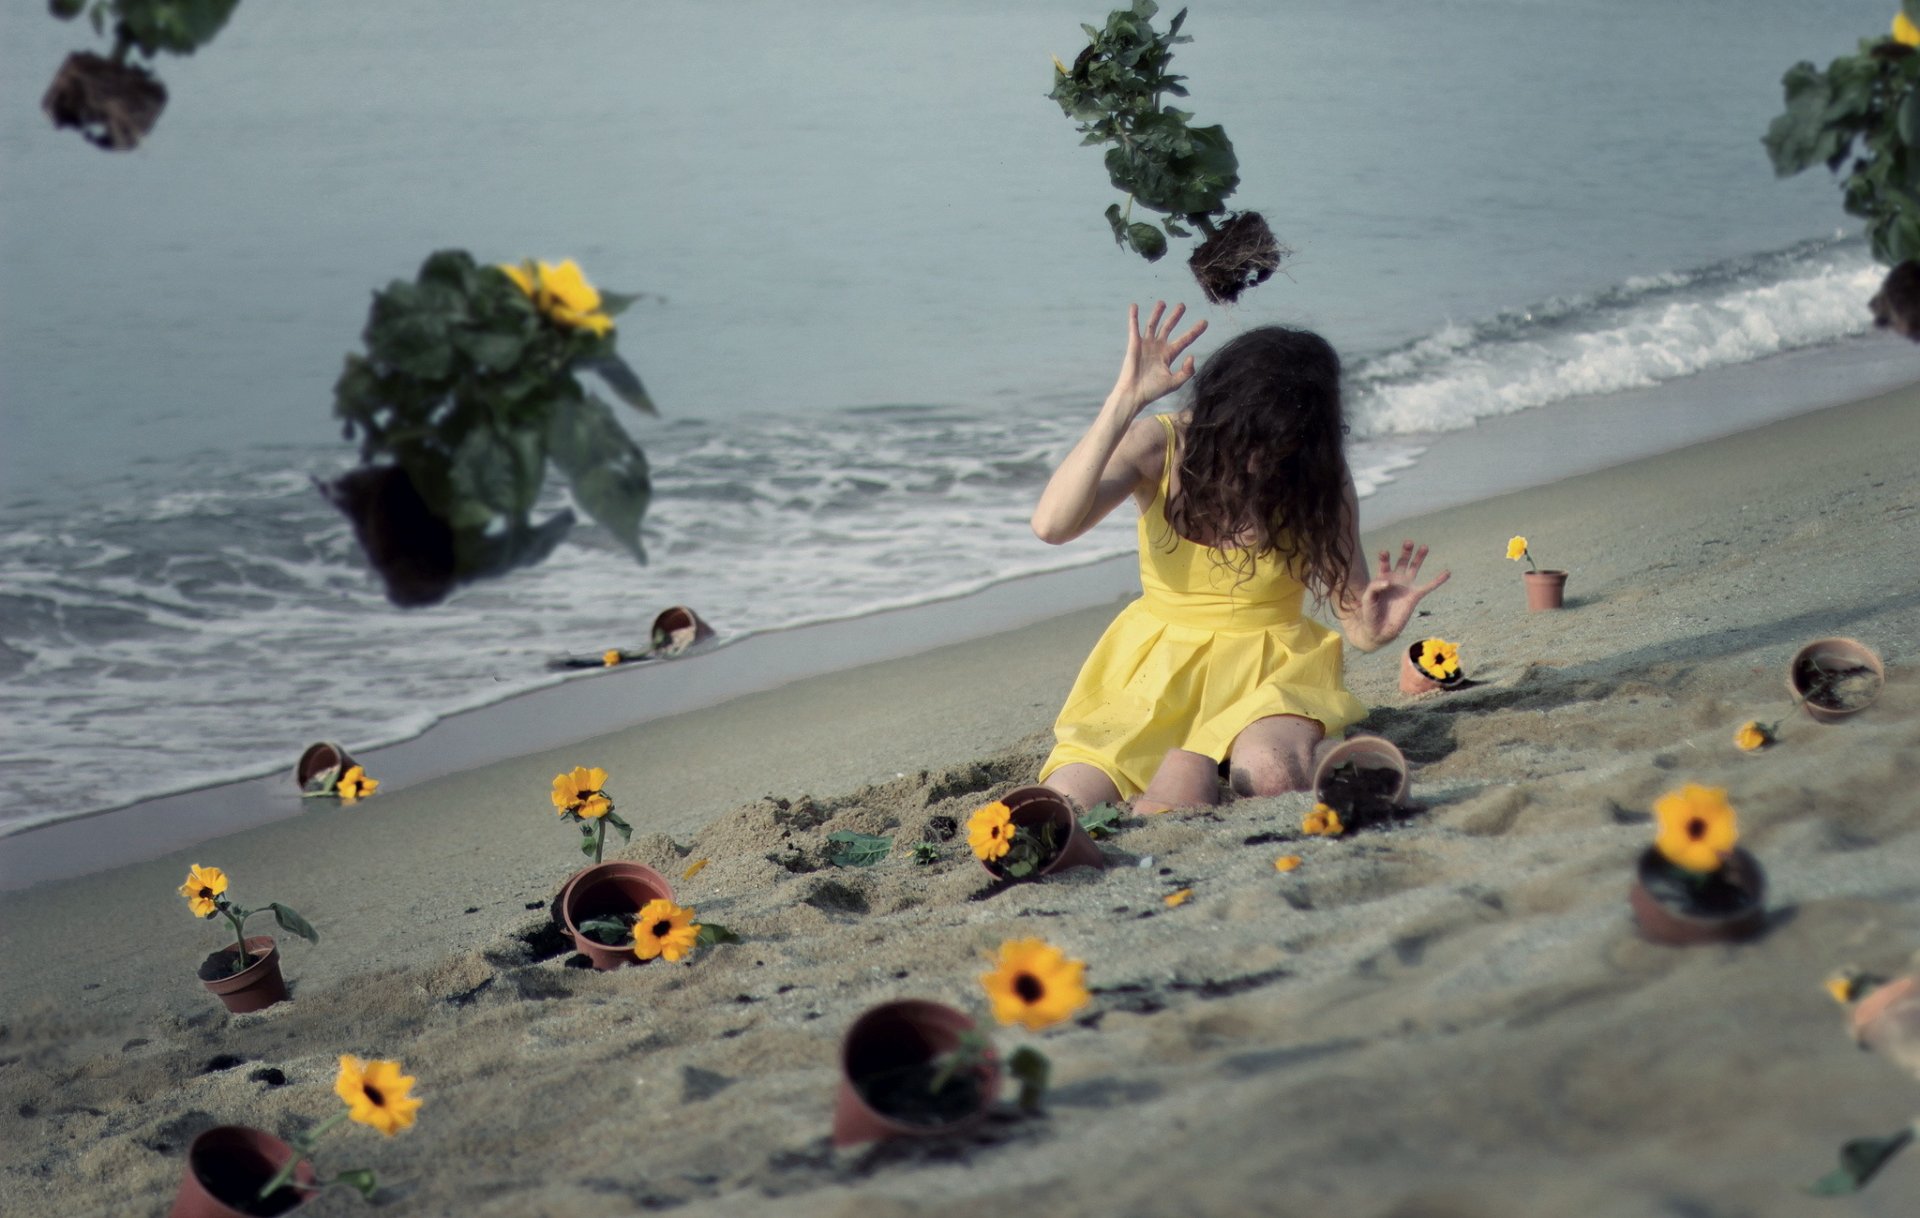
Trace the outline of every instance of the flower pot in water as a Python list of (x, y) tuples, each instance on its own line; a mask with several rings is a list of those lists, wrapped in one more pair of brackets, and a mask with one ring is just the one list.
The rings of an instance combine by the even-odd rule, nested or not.
[(1787, 680), (1789, 688), (1809, 716), (1820, 722), (1837, 722), (1866, 708), (1876, 699), (1885, 678), (1883, 663), (1874, 651), (1855, 639), (1837, 637), (1814, 640), (1799, 649), (1789, 663)]
[(556, 899), (562, 924), (579, 952), (587, 956), (597, 970), (611, 970), (625, 965), (642, 963), (629, 944), (616, 946), (599, 943), (578, 928), (591, 919), (636, 913), (654, 899), (674, 900), (671, 885), (660, 873), (639, 863), (620, 861), (597, 864), (574, 874), (566, 883)]
[[(202, 1132), (191, 1141), (181, 1181), (169, 1218), (236, 1218), (287, 1213), (303, 1205), (314, 1193), (302, 1187), (284, 1187), (263, 1199), (256, 1195), (295, 1153), (289, 1144), (260, 1130), (238, 1126), (220, 1126)], [(303, 1160), (293, 1174), (293, 1183), (312, 1187), (316, 1175), (310, 1163)]]
[[(1053, 840), (1060, 844), (1052, 858), (1026, 878), (1037, 878), (1076, 867), (1104, 868), (1105, 860), (1099, 848), (1080, 826), (1073, 804), (1064, 796), (1050, 788), (1036, 785), (1018, 788), (999, 799), (1008, 809), (1011, 822), (1018, 827), (1036, 831), (1047, 825), (1053, 826)], [(984, 867), (997, 878), (1009, 878), (1005, 870), (994, 862), (982, 860)]]
[[(1316, 801), (1335, 808), (1350, 827), (1357, 827), (1403, 805), (1409, 790), (1409, 767), (1403, 753), (1391, 741), (1379, 736), (1358, 734), (1332, 745), (1323, 742), (1318, 754), (1312, 780)], [(1371, 780), (1363, 798), (1368, 807), (1355, 808), (1352, 793), (1342, 790), (1342, 779), (1334, 772), (1351, 765), (1357, 773), (1385, 772), (1391, 779)]]
[(304, 751), (297, 764), (295, 774), (296, 784), (303, 792), (316, 791), (331, 791), (342, 773), (357, 763), (338, 744), (323, 742), (311, 745)]
[(280, 960), (275, 940), (268, 936), (250, 936), (243, 941), (252, 963), (238, 973), (231, 972), (235, 952), (230, 947), (209, 955), (200, 967), (199, 976), (205, 988), (219, 997), (231, 1013), (246, 1013), (261, 1010), (287, 998), (288, 990), (280, 969)]
[(989, 1047), (973, 1070), (956, 1070), (937, 1092), (932, 1087), (941, 1056), (956, 1049), (976, 1025), (964, 1012), (925, 1000), (900, 1000), (869, 1008), (849, 1027), (840, 1047), (840, 1075), (833, 1119), (833, 1141), (838, 1147), (888, 1138), (932, 1135), (952, 1132), (976, 1122), (997, 1097), (999, 1083), (999, 1062)]
[(1543, 570), (1523, 573), (1529, 611), (1557, 609), (1562, 608), (1564, 587), (1567, 579), (1567, 572), (1563, 570)]
[(1400, 667), (1399, 686), (1401, 692), (1411, 695), (1435, 691), (1451, 690), (1460, 686), (1463, 674), (1456, 672), (1454, 676), (1444, 681), (1433, 678), (1419, 666), (1419, 660), (1425, 641), (1416, 641), (1403, 653)]
[(1706, 906), (1687, 906), (1656, 894), (1659, 872), (1674, 868), (1655, 847), (1648, 847), (1641, 855), (1636, 868), (1636, 878), (1628, 898), (1641, 933), (1651, 941), (1672, 945), (1743, 941), (1758, 933), (1765, 926), (1765, 875), (1757, 860), (1746, 849), (1736, 846), (1717, 872), (1718, 886), (1710, 892), (1714, 902)]
[(667, 656), (677, 655), (716, 636), (716, 631), (687, 606), (673, 606), (659, 613), (654, 620), (651, 631), (652, 654)]

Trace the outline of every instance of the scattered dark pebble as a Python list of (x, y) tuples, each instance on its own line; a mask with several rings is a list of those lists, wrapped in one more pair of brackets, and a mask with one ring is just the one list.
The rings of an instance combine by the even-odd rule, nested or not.
[(246, 1059), (241, 1056), (229, 1054), (221, 1054), (211, 1058), (203, 1067), (200, 1073), (205, 1074), (223, 1071), (235, 1068), (245, 1063)]
[[(471, 914), (479, 912), (479, 907), (467, 907), (464, 911), (465, 914)], [(537, 908), (539, 903), (534, 903), (536, 904), (528, 907), (529, 908)]]
[(249, 1076), (250, 1081), (260, 1082), (270, 1087), (278, 1087), (286, 1084), (287, 1078), (283, 1071), (277, 1068), (263, 1067), (252, 1072)]

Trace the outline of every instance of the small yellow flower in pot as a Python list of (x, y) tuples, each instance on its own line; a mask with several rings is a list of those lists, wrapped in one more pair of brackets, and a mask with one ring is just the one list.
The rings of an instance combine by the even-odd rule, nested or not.
[(1657, 829), (1654, 844), (1642, 854), (1630, 898), (1641, 930), (1655, 941), (1678, 944), (1734, 940), (1749, 937), (1765, 926), (1765, 878), (1756, 859), (1739, 847), (1737, 815), (1724, 789), (1689, 783), (1658, 798), (1653, 808)]
[(1526, 560), (1530, 569), (1523, 574), (1529, 610), (1557, 609), (1562, 607), (1567, 572), (1563, 570), (1539, 568), (1530, 550), (1530, 542), (1525, 536), (1515, 535), (1509, 539), (1506, 549), (1507, 559), (1514, 561)]
[(620, 832), (624, 840), (631, 840), (631, 826), (614, 813), (614, 803), (604, 789), (608, 779), (607, 771), (601, 768), (576, 767), (570, 771), (556, 775), (552, 781), (550, 799), (558, 815), (577, 824), (583, 836), (581, 850), (597, 864), (602, 862), (607, 824), (610, 824)]
[(1458, 645), (1440, 637), (1430, 637), (1411, 643), (1402, 657), (1399, 687), (1403, 693), (1415, 694), (1459, 688), (1466, 684)]
[(975, 811), (968, 821), (968, 844), (977, 857), (984, 861), (993, 862), (1004, 858), (1011, 850), (1015, 832), (1008, 809), (1004, 803), (994, 801)]
[(242, 908), (228, 897), (229, 879), (220, 868), (204, 866), (192, 863), (187, 879), (178, 889), (194, 916), (210, 920), (217, 916), (225, 916), (235, 937), (233, 947), (207, 956), (198, 973), (204, 986), (221, 999), (231, 1012), (242, 1013), (260, 1010), (289, 996), (279, 968), (278, 948), (271, 936), (246, 937), (244, 924), (252, 915), (271, 909), (280, 928), (317, 944), (318, 932), (294, 909), (276, 901), (255, 909)]
[(676, 962), (693, 952), (698, 945), (702, 926), (694, 921), (695, 911), (666, 900), (654, 900), (641, 909), (631, 928), (635, 955), (642, 961), (663, 958), (670, 962)]
[[(340, 1055), (334, 1091), (346, 1106), (305, 1133), (295, 1134), (288, 1140), (296, 1152), (256, 1196), (261, 1201), (291, 1182), (297, 1165), (311, 1155), (319, 1139), (347, 1119), (374, 1129), (388, 1138), (412, 1126), (423, 1100), (410, 1094), (417, 1079), (404, 1073), (400, 1062), (392, 1060), (364, 1060), (352, 1055)], [(371, 1201), (378, 1186), (373, 1172), (365, 1169), (342, 1172), (319, 1187), (344, 1184), (355, 1188)]]

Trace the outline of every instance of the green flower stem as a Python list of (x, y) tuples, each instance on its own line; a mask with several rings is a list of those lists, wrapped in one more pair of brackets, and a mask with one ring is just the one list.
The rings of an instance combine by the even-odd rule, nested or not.
[(248, 966), (248, 954), (245, 947), (244, 936), (244, 921), (251, 911), (238, 910), (229, 903), (224, 903), (219, 906), (220, 911), (232, 924), (236, 938), (236, 962), (232, 973), (236, 975)]
[(596, 865), (601, 864), (606, 832), (606, 815), (604, 814), (595, 820), (594, 853), (594, 861)]
[(290, 1139), (294, 1152), (276, 1174), (256, 1195), (262, 1200), (278, 1189), (288, 1184), (302, 1159), (307, 1158), (312, 1153), (313, 1145), (318, 1139), (349, 1116), (350, 1109), (342, 1109), (307, 1134)]

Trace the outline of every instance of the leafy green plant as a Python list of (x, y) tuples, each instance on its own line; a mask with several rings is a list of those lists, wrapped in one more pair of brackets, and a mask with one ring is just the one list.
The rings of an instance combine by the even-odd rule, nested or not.
[(838, 847), (829, 854), (829, 862), (836, 867), (867, 867), (875, 865), (887, 856), (893, 844), (893, 838), (847, 830), (837, 830), (827, 834), (828, 840)]
[(359, 437), (361, 465), (321, 489), (354, 523), (357, 537), (394, 603), (407, 607), (438, 603), (457, 585), (541, 561), (561, 541), (575, 520), (565, 509), (536, 524), (531, 517), (550, 461), (569, 484), (572, 500), (640, 561), (645, 559), (638, 531), (652, 489), (645, 458), (606, 403), (582, 386), (577, 374), (592, 370), (629, 406), (654, 413), (641, 383), (616, 352), (612, 319), (635, 298), (593, 290), (573, 264), (498, 267), (478, 265), (464, 249), (430, 255), (413, 282), (397, 280), (375, 295), (363, 334), (365, 354), (349, 354), (335, 388), (335, 409), (348, 439)]
[(187, 56), (213, 39), (225, 25), (240, 0), (96, 0), (89, 9), (84, 0), (49, 0), (49, 12), (58, 19), (71, 20), (86, 10), (96, 34), (105, 37), (110, 29), (114, 43), (109, 57), (82, 50), (71, 54), (57, 73), (41, 105), (57, 127), (72, 127), (98, 146), (114, 151), (136, 147), (157, 121), (168, 97), (164, 86), (146, 67), (126, 62), (133, 50), (150, 60), (162, 53)]
[[(1785, 111), (1771, 122), (1763, 142), (1777, 176), (1790, 177), (1820, 163), (1841, 177), (1844, 210), (1865, 220), (1874, 258), (1890, 265), (1920, 260), (1920, 91), (1913, 86), (1920, 81), (1920, 32), (1912, 23), (1920, 12), (1920, 0), (1903, 0), (1902, 21), (1896, 20), (1894, 35), (1862, 39), (1855, 54), (1835, 58), (1823, 72), (1808, 60), (1797, 63), (1782, 77)], [(1920, 339), (1920, 273), (1897, 265), (1872, 303), (1876, 323)]]
[[(1168, 252), (1168, 238), (1190, 238), (1193, 226), (1208, 236), (1190, 257), (1188, 264), (1210, 301), (1228, 301), (1270, 277), (1286, 254), (1257, 212), (1229, 213), (1227, 200), (1239, 184), (1237, 156), (1222, 126), (1191, 127), (1192, 113), (1162, 103), (1162, 96), (1187, 97), (1184, 78), (1168, 71), (1174, 45), (1192, 41), (1180, 32), (1188, 11), (1177, 12), (1163, 33), (1150, 23), (1159, 10), (1154, 0), (1133, 0), (1130, 7), (1111, 11), (1103, 28), (1082, 25), (1090, 40), (1070, 68), (1056, 59), (1054, 86), (1048, 95), (1077, 126), (1086, 145), (1111, 144), (1104, 159), (1111, 183), (1128, 198), (1107, 208), (1106, 217), (1115, 240), (1153, 263)], [(1132, 217), (1135, 205), (1164, 217), (1156, 224)]]

